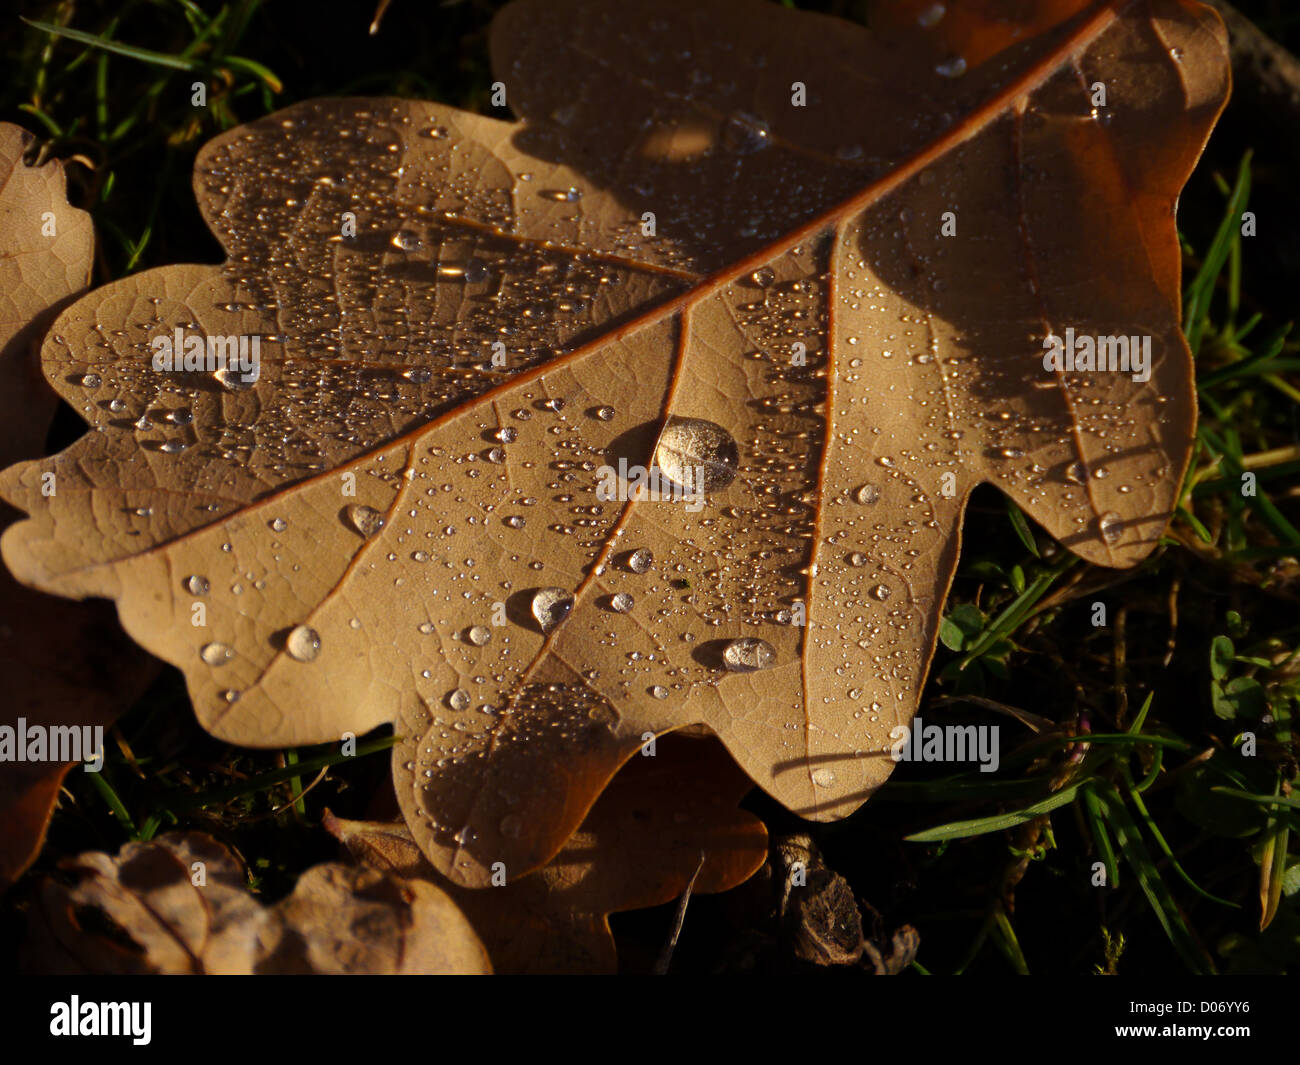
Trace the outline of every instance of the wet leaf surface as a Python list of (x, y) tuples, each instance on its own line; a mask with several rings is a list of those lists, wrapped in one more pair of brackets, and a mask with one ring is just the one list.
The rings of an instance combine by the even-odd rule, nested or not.
[[(42, 353), (47, 377), (96, 429), (56, 458), (9, 470), (3, 492), (32, 516), (4, 537), (4, 558), (23, 578), (60, 594), (113, 596), (132, 636), (185, 671), (199, 720), (217, 736), (254, 747), (321, 742), (395, 720), (394, 774), (407, 825), (435, 866), (460, 884), (485, 886), (497, 861), (517, 876), (554, 856), (643, 736), (699, 723), (715, 732), (754, 781), (804, 817), (833, 820), (855, 810), (890, 773), (889, 732), (914, 714), (957, 555), (962, 507), (977, 483), (992, 482), (1069, 549), (1099, 565), (1131, 566), (1150, 551), (1167, 523), (1189, 450), (1195, 413), (1188, 351), (1179, 331), (1179, 257), (1173, 207), (1228, 92), (1225, 35), (1211, 11), (1185, 0), (1036, 0), (1016, 19), (961, 2), (936, 23), (907, 3), (873, 30), (751, 2), (519, 2), (498, 17), (491, 50), (518, 124), (397, 99), (309, 101), (230, 132), (203, 149), (194, 175), (198, 202), (229, 255), (223, 266), (171, 266), (114, 282), (66, 311)], [(155, 338), (260, 337), (260, 377), (253, 383), (209, 367), (176, 373), (152, 369)], [(1046, 338), (1150, 337), (1150, 375), (1044, 368)], [(36, 491), (45, 470), (77, 488), (45, 500)]]

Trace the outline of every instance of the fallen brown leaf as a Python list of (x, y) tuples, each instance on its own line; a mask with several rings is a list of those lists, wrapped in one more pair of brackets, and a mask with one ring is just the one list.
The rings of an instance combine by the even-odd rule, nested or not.
[(406, 824), (343, 820), (326, 813), (324, 826), (345, 844), (359, 862), (406, 877), (429, 878), (447, 891), (467, 916), (486, 945), (497, 973), (613, 973), (617, 960), (608, 914), (662, 904), (679, 896), (699, 867), (694, 894), (723, 892), (745, 881), (764, 863), (768, 838), (761, 820), (735, 806), (752, 785), (716, 741), (705, 738), (666, 737), (658, 742), (655, 757), (633, 757), (614, 778), (561, 851), (542, 869), (499, 887), (466, 890), (444, 881), (424, 857)]
[[(1189, 454), (1195, 410), (1188, 351), (1180, 333), (1175, 201), (1228, 94), (1226, 44), (1218, 17), (1192, 0), (1025, 0), (1011, 17), (983, 0), (954, 1), (936, 23), (905, 3), (876, 30), (743, 0), (522, 0), (503, 11), (493, 32), (493, 64), (521, 124), (398, 99), (309, 101), (216, 138), (201, 153), (194, 178), (199, 204), (230, 256), (223, 266), (168, 266), (103, 287), (63, 315), (42, 353), (48, 378), (100, 428), (58, 456), (8, 471), (3, 493), (32, 516), (3, 537), (4, 559), (25, 580), (67, 596), (114, 596), (129, 633), (185, 672), (199, 719), (216, 736), (254, 747), (323, 742), (396, 720), (394, 771), (404, 815), (420, 848), (455, 882), (486, 886), (498, 862), (515, 878), (554, 856), (643, 736), (704, 723), (758, 784), (802, 816), (832, 820), (855, 810), (890, 773), (889, 731), (913, 716), (958, 552), (962, 509), (976, 484), (994, 483), (1081, 558), (1111, 567), (1136, 564), (1165, 529)], [(155, 372), (153, 341), (177, 334), (261, 338), (261, 377), (250, 387), (226, 370)], [(1151, 338), (1150, 377), (1045, 368), (1044, 341), (1068, 334)], [(620, 463), (703, 488), (691, 504), (599, 495)], [(76, 487), (47, 500), (36, 491), (45, 471)]]
[[(41, 454), (59, 398), (41, 376), (36, 346), (56, 314), (89, 281), (94, 241), (90, 215), (67, 204), (63, 170), (57, 161), (33, 168), (22, 161), (32, 137), (19, 127), (0, 122), (0, 425), (0, 461), (6, 464)], [(0, 571), (0, 675), (5, 678), (6, 696), (0, 726), (17, 729), (20, 722), (43, 728), (106, 727), (142, 692), (156, 672), (156, 664), (121, 632), (108, 603), (74, 604), (20, 586), (7, 571)], [(0, 890), (7, 886), (36, 858), (64, 778), (74, 761), (0, 761)], [(0, 523), (7, 524), (15, 515), (0, 507)]]
[(264, 973), (489, 974), (487, 954), (467, 921), (447, 895), (430, 883), (404, 880), (378, 871), (331, 864), (313, 867), (302, 874), (291, 895), (266, 909), (248, 892), (245, 873), (233, 854), (210, 836), (194, 832), (167, 834), (147, 843), (127, 843), (116, 857), (93, 851), (59, 862), (62, 879), (45, 878), (30, 914), (30, 935), (23, 957), (27, 970), (48, 974), (241, 974)]

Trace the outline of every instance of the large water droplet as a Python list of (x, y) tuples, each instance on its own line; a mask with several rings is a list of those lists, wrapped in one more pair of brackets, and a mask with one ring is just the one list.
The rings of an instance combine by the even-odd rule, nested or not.
[(627, 613), (634, 607), (634, 597), (625, 592), (620, 592), (611, 597), (610, 602), (610, 607), (615, 611), (621, 613)]
[(301, 662), (310, 662), (318, 656), (321, 645), (319, 634), (313, 629), (305, 625), (298, 625), (291, 630), (286, 640), (286, 651), (294, 659)]
[(538, 590), (532, 598), (531, 611), (544, 633), (549, 633), (559, 625), (570, 613), (574, 605), (574, 596), (564, 589), (552, 587)]
[(1118, 542), (1122, 536), (1121, 519), (1119, 514), (1113, 511), (1102, 514), (1098, 520), (1098, 528), (1105, 541), (1110, 544)]
[(451, 709), (458, 711), (462, 711), (468, 708), (471, 700), (470, 694), (465, 689), (457, 688), (448, 694), (447, 701)]
[(184, 588), (193, 595), (198, 596), (204, 596), (208, 594), (210, 590), (210, 582), (206, 577), (195, 574), (187, 577), (183, 583)]
[(766, 641), (756, 637), (746, 637), (732, 640), (724, 647), (722, 656), (726, 668), (733, 672), (754, 672), (771, 666), (775, 662), (776, 652), (772, 645)]
[(364, 505), (354, 504), (348, 506), (345, 511), (347, 521), (359, 534), (368, 539), (376, 534), (384, 527), (385, 518), (377, 509)]
[(669, 480), (691, 492), (711, 492), (724, 488), (734, 480), (739, 466), (739, 454), (735, 439), (721, 425), (702, 419), (671, 417), (664, 428), (655, 451), (654, 463)]
[(626, 559), (626, 565), (628, 569), (637, 574), (642, 574), (648, 571), (653, 563), (653, 554), (648, 548), (640, 548), (631, 552)]
[(880, 495), (879, 488), (873, 484), (867, 483), (858, 488), (854, 494), (854, 498), (857, 503), (864, 505), (869, 505), (877, 502)]
[(469, 643), (475, 646), (483, 646), (490, 642), (492, 635), (491, 630), (485, 626), (481, 625), (476, 625), (469, 628), (466, 632), (465, 637)]

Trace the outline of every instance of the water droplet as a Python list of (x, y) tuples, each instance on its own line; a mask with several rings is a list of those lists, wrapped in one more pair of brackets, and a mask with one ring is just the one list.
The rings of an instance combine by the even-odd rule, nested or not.
[(673, 482), (691, 492), (711, 492), (727, 487), (735, 477), (740, 463), (736, 441), (724, 428), (713, 422), (702, 419), (671, 417), (659, 438), (654, 460), (659, 470)]
[(394, 235), (391, 242), (393, 246), (404, 252), (408, 252), (416, 250), (421, 247), (421, 241), (419, 236), (415, 232), (408, 230), (399, 230)]
[(626, 567), (634, 573), (643, 574), (649, 570), (653, 562), (653, 554), (648, 548), (641, 548), (631, 552), (626, 561)]
[(450, 708), (457, 711), (463, 711), (469, 707), (471, 699), (470, 695), (465, 689), (457, 688), (449, 693), (447, 697), (447, 701)]
[(823, 767), (815, 770), (810, 774), (811, 779), (815, 786), (824, 788), (829, 787), (835, 782), (835, 776), (832, 770)]
[(466, 632), (465, 637), (468, 642), (475, 646), (483, 646), (490, 642), (492, 635), (491, 630), (485, 626), (481, 625), (476, 625), (469, 628)]
[(200, 656), (203, 662), (210, 666), (216, 667), (228, 663), (234, 656), (234, 650), (226, 644), (218, 642), (213, 642), (205, 645), (200, 651)]
[(755, 637), (745, 637), (729, 641), (723, 650), (723, 662), (728, 670), (734, 672), (752, 672), (767, 668), (774, 663), (776, 652), (772, 645), (766, 641)]
[(633, 596), (625, 592), (620, 592), (611, 597), (610, 602), (610, 607), (615, 611), (621, 613), (628, 613), (633, 607), (635, 602)]
[(1110, 544), (1117, 543), (1122, 536), (1121, 518), (1118, 513), (1111, 511), (1101, 515), (1098, 520), (1098, 528), (1104, 540)]
[(1087, 469), (1083, 462), (1077, 461), (1071, 463), (1066, 467), (1065, 474), (1066, 479), (1072, 483), (1077, 484), (1082, 484), (1086, 483), (1087, 473)]
[(670, 693), (666, 687), (659, 685), (655, 685), (648, 690), (654, 699), (661, 700), (666, 699)]
[(601, 406), (596, 409), (594, 413), (597, 419), (608, 422), (612, 420), (615, 416), (615, 409), (611, 406)]
[(861, 552), (853, 552), (848, 556), (847, 560), (850, 565), (856, 568), (860, 568), (866, 564), (868, 560), (867, 556)]
[(756, 285), (763, 288), (770, 286), (775, 281), (776, 275), (772, 268), (764, 267), (752, 272), (749, 279)]
[(517, 439), (518, 434), (516, 429), (512, 427), (505, 427), (498, 430), (493, 434), (496, 439), (503, 443), (510, 443)]
[(574, 596), (562, 588), (551, 587), (540, 589), (534, 594), (531, 605), (531, 612), (545, 634), (555, 629), (570, 613), (574, 605)]
[(570, 187), (563, 190), (545, 190), (539, 192), (539, 196), (551, 200), (558, 202), (576, 202), (580, 200), (582, 196), (582, 191), (575, 187)]
[(212, 376), (222, 387), (229, 391), (247, 391), (255, 386), (257, 380), (245, 380), (245, 374), (236, 368), (223, 367), (213, 372)]
[(947, 10), (944, 3), (935, 2), (928, 5), (922, 10), (917, 19), (918, 25), (924, 28), (930, 28), (936, 25), (944, 16)]
[(286, 651), (294, 659), (301, 662), (310, 662), (318, 656), (321, 644), (320, 637), (315, 630), (305, 625), (300, 624), (292, 629), (286, 638)]
[(858, 488), (854, 494), (854, 500), (858, 503), (864, 505), (869, 505), (877, 502), (880, 495), (879, 488), (873, 484), (867, 483)]
[(954, 78), (959, 77), (967, 71), (967, 62), (962, 56), (954, 56), (938, 64), (935, 69), (938, 74), (947, 78)]
[(879, 601), (885, 601), (889, 599), (892, 593), (890, 588), (886, 585), (880, 583), (871, 589), (871, 593), (872, 597)]
[(178, 454), (184, 452), (188, 445), (184, 442), (176, 440), (170, 440), (160, 445), (160, 451), (167, 454)]
[(767, 125), (758, 117), (746, 112), (736, 112), (729, 116), (722, 128), (722, 143), (729, 150), (739, 154), (748, 154), (767, 148), (771, 142), (771, 133)]
[(98, 388), (103, 383), (100, 375), (93, 373), (88, 373), (83, 375), (78, 379), (77, 383), (88, 388)]
[(206, 577), (195, 574), (187, 577), (183, 583), (184, 588), (193, 595), (198, 596), (204, 596), (208, 594), (210, 590), (210, 582)]
[(364, 505), (354, 504), (348, 506), (345, 511), (346, 520), (359, 534), (368, 539), (380, 531), (385, 526), (385, 518), (377, 509)]
[(287, 527), (287, 523), (282, 517), (276, 517), (269, 522), (268, 524), (271, 529), (276, 532), (283, 532)]

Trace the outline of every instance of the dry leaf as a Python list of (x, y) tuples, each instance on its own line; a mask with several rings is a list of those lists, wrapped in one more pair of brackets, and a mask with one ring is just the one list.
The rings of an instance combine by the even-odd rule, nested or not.
[(49, 877), (41, 883), (25, 954), (27, 969), (43, 973), (178, 974), (325, 973), (436, 974), (479, 974), (491, 972), (486, 952), (456, 905), (431, 883), (405, 880), (373, 870), (329, 864), (311, 868), (301, 875), (291, 895), (267, 909), (248, 893), (244, 871), (232, 852), (206, 834), (192, 832), (166, 834), (150, 842), (126, 844), (115, 858), (93, 851), (59, 863), (70, 884)]
[[(715, 732), (754, 780), (800, 815), (829, 820), (852, 812), (890, 773), (889, 731), (914, 713), (958, 551), (961, 509), (974, 485), (991, 481), (1085, 560), (1122, 567), (1142, 559), (1165, 528), (1188, 455), (1195, 412), (1188, 351), (1178, 329), (1180, 264), (1173, 207), (1228, 92), (1226, 45), (1218, 17), (1191, 0), (1029, 0), (997, 18), (986, 0), (955, 1), (937, 23), (905, 3), (875, 31), (758, 2), (524, 0), (504, 10), (493, 33), (493, 65), (523, 123), (511, 125), (431, 104), (390, 100), (312, 100), (220, 136), (199, 155), (195, 194), (230, 257), (222, 267), (173, 266), (114, 282), (67, 311), (43, 352), (47, 376), (101, 429), (53, 459), (9, 471), (3, 492), (32, 515), (3, 538), (5, 560), (23, 579), (68, 596), (112, 595), (130, 634), (185, 671), (199, 720), (218, 737), (255, 747), (323, 742), (396, 719), (395, 778), (407, 824), (435, 866), (461, 884), (486, 885), (497, 861), (517, 877), (555, 855), (642, 737), (699, 722)], [(203, 336), (260, 336), (261, 376), (251, 388), (228, 372), (154, 372), (151, 341), (180, 329)], [(1044, 369), (1044, 339), (1077, 334), (1152, 337), (1150, 377)], [(597, 493), (620, 462), (687, 480), (699, 466), (704, 499), (605, 501)], [(51, 500), (35, 492), (45, 470), (77, 487)]]
[(613, 779), (564, 848), (541, 870), (498, 887), (479, 890), (455, 887), (437, 876), (404, 823), (353, 822), (326, 815), (325, 827), (345, 844), (360, 862), (404, 876), (432, 878), (452, 896), (485, 942), (497, 973), (610, 973), (616, 971), (616, 953), (608, 921), (610, 913), (659, 905), (679, 896), (699, 867), (693, 894), (725, 892), (748, 879), (766, 860), (767, 835), (761, 820), (735, 806), (751, 786), (747, 778), (714, 740), (667, 736), (657, 744), (655, 757), (633, 757)]
[[(19, 127), (0, 122), (0, 424), (0, 462), (9, 463), (41, 454), (59, 398), (40, 376), (36, 345), (58, 310), (87, 285), (91, 269), (94, 243), (90, 215), (67, 204), (63, 170), (57, 161), (33, 168), (22, 162), (31, 137)], [(0, 674), (6, 681), (6, 699), (0, 725), (77, 728), (106, 726), (143, 691), (156, 671), (151, 659), (122, 635), (108, 604), (74, 604), (21, 587), (7, 571), (0, 571)], [(64, 776), (75, 762), (1, 762), (0, 767), (0, 888), (6, 887), (33, 861), (40, 848)], [(0, 523), (13, 516), (0, 512)]]

